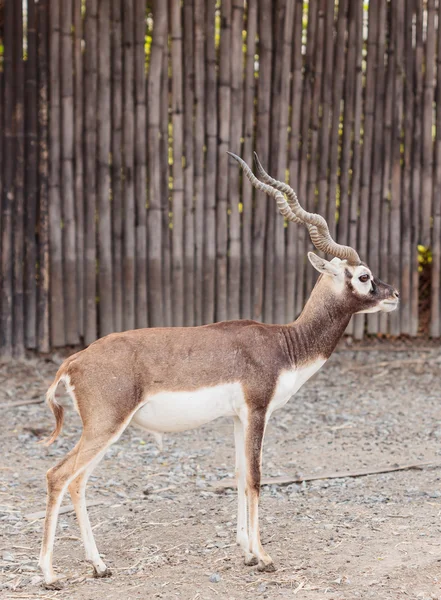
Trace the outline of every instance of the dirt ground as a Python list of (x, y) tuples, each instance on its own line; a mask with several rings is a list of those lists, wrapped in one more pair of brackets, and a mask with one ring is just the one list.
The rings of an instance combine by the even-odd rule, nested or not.
[[(255, 567), (245, 567), (235, 541), (236, 494), (234, 489), (219, 490), (218, 480), (234, 476), (232, 423), (222, 419), (202, 428), (167, 437), (161, 453), (151, 438), (131, 426), (95, 471), (88, 486), (89, 513), (99, 549), (114, 575), (108, 579), (92, 579), (91, 568), (85, 561), (74, 513), (60, 515), (54, 558), (56, 571), (67, 577), (63, 591), (44, 590), (37, 562), (43, 520), (31, 514), (45, 509), (45, 473), (79, 438), (79, 421), (60, 385), (58, 397), (68, 406), (64, 431), (49, 449), (35, 443), (52, 429), (53, 417), (44, 404), (10, 406), (14, 402), (41, 398), (55, 374), (60, 357), (0, 365), (0, 598), (120, 599), (151, 598), (217, 599), (282, 598), (352, 600), (356, 598), (420, 599), (441, 598), (441, 359), (440, 346), (424, 344), (415, 346), (379, 345), (352, 348), (344, 345), (283, 409), (273, 415), (265, 440), (263, 475), (300, 477), (342, 473), (340, 477), (287, 485), (265, 485), (261, 491), (261, 519), (262, 541), (278, 567), (276, 573), (260, 574)], [(344, 475), (361, 470), (429, 462), (435, 464), (416, 469), (354, 477)]]

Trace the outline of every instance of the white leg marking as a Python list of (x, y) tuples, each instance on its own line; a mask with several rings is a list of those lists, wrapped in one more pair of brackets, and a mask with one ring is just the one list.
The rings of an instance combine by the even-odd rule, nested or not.
[(101, 459), (103, 455), (96, 459), (86, 468), (84, 472), (80, 475), (70, 484), (69, 489), (71, 495), (85, 548), (86, 560), (91, 562), (97, 575), (101, 576), (109, 572), (105, 564), (100, 557), (96, 544), (88, 515), (86, 502), (85, 491), (88, 479), (90, 475)]
[(246, 474), (245, 437), (244, 426), (239, 417), (234, 417), (234, 430), (236, 458), (236, 473), (238, 492), (237, 536), (237, 544), (241, 547), (245, 554), (245, 563), (250, 564), (255, 563), (254, 557), (249, 551), (248, 523), (247, 512)]

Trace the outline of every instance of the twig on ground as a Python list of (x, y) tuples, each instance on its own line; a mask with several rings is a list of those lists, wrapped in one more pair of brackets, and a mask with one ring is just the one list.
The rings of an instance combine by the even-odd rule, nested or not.
[[(46, 510), (36, 512), (25, 515), (25, 518), (30, 521), (37, 520), (45, 517)], [(73, 505), (66, 505), (68, 506), (61, 507), (58, 514), (63, 514), (71, 512), (75, 510)], [(94, 501), (91, 501), (86, 504), (88, 508), (100, 505), (106, 504), (106, 502), (102, 500), (98, 500)]]
[[(261, 479), (261, 485), (274, 485), (272, 484), (282, 485), (294, 483), (301, 483), (311, 481), (344, 478), (355, 478), (374, 474), (378, 474), (415, 469), (421, 469), (428, 466), (441, 466), (441, 463), (436, 463), (432, 461), (402, 465), (398, 465), (390, 467), (387, 466), (344, 473), (340, 472), (336, 472), (319, 475), (314, 475), (302, 477), (296, 476), (286, 476)], [(232, 479), (224, 479), (213, 483), (213, 488), (232, 488), (236, 487), (236, 481)]]
[(6, 403), (1, 405), (0, 408), (6, 409), (8, 408), (12, 408), (27, 405), (36, 404), (40, 404), (44, 402), (44, 398), (36, 398), (38, 399), (25, 400), (15, 401)]
[(374, 368), (377, 369), (383, 367), (387, 367), (391, 369), (395, 368), (399, 368), (404, 365), (415, 364), (425, 364), (440, 363), (440, 357), (434, 358), (428, 358), (406, 359), (390, 361), (374, 362), (366, 364), (358, 365), (351, 365), (342, 370), (345, 373), (351, 371), (365, 370)]

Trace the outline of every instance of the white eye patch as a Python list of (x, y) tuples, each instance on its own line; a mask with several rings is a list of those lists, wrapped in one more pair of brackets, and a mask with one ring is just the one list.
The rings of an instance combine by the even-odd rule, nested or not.
[[(368, 295), (372, 288), (372, 277), (371, 273), (364, 268), (359, 268), (361, 269), (357, 269), (352, 278), (352, 283), (353, 287), (358, 294), (363, 295)], [(366, 279), (366, 281), (362, 280)]]

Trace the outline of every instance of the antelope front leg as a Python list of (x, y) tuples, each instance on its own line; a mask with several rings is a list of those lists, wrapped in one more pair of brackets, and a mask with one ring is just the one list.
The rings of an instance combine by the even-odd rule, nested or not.
[(245, 564), (249, 566), (257, 565), (258, 559), (250, 552), (250, 546), (248, 532), (247, 503), (246, 482), (246, 474), (245, 437), (244, 426), (239, 417), (234, 417), (234, 428), (236, 459), (236, 474), (238, 494), (237, 532), (237, 543), (242, 549), (244, 553)]
[(260, 536), (258, 516), (258, 508), (260, 492), (261, 471), (263, 440), (266, 424), (266, 418), (265, 411), (260, 409), (251, 412), (246, 432), (245, 449), (247, 468), (247, 493), (249, 513), (249, 546), (250, 552), (258, 559), (258, 571), (264, 571), (271, 572), (276, 570), (273, 561), (263, 548), (260, 540)]

